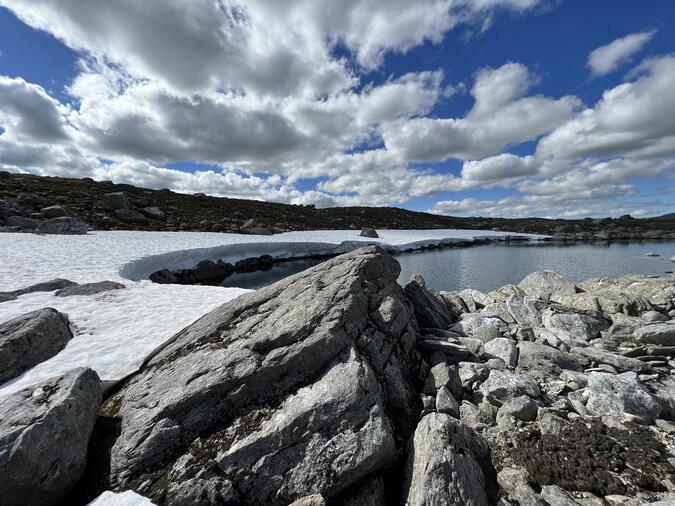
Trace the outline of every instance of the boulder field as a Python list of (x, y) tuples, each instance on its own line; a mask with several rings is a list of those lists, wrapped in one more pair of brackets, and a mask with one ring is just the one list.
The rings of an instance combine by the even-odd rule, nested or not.
[[(533, 273), (521, 282), (485, 294), (475, 290), (436, 292), (418, 275), (403, 288), (396, 283), (400, 268), (394, 258), (374, 246), (331, 259), (313, 268), (228, 302), (179, 332), (147, 358), (141, 369), (112, 389), (102, 401), (96, 374), (83, 368), (0, 400), (0, 494), (10, 504), (87, 504), (105, 491), (97, 503), (136, 492), (158, 505), (550, 505), (629, 506), (653, 503), (675, 504), (675, 277), (630, 276), (616, 280), (596, 279), (576, 284), (553, 272)], [(63, 294), (97, 292), (96, 286), (59, 286)]]

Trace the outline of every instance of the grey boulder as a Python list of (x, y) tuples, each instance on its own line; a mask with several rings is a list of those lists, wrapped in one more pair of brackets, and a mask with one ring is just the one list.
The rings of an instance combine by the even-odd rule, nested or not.
[(621, 427), (624, 413), (637, 416), (652, 424), (662, 410), (659, 402), (640, 385), (636, 374), (631, 372), (615, 375), (606, 373), (592, 372), (588, 378), (588, 401), (586, 406), (591, 413), (603, 417), (603, 421), (609, 425)]
[(49, 219), (69, 216), (68, 211), (63, 207), (59, 205), (52, 205), (54, 206), (49, 206), (41, 209), (40, 212), (45, 215), (45, 217)]
[(147, 218), (137, 210), (129, 209), (116, 209), (114, 212), (117, 217), (121, 220), (128, 223), (144, 225), (147, 224)]
[(538, 411), (538, 405), (528, 396), (524, 395), (509, 400), (502, 405), (497, 414), (498, 417), (510, 416), (523, 421), (532, 421), (536, 419)]
[(127, 288), (123, 284), (111, 281), (103, 281), (99, 282), (89, 283), (67, 287), (56, 291), (55, 295), (59, 297), (78, 296), (87, 296), (109, 291)]
[(542, 322), (545, 327), (551, 329), (557, 329), (567, 332), (576, 337), (586, 341), (594, 339), (600, 336), (600, 332), (609, 328), (611, 324), (609, 320), (601, 316), (596, 316), (574, 312), (561, 312), (550, 310), (543, 311)]
[[(346, 254), (225, 304), (177, 334), (104, 404), (103, 413), (119, 421), (119, 436), (97, 458), (109, 462), (108, 485), (115, 490), (130, 489), (161, 502), (164, 494), (191, 489), (218, 490), (233, 484), (239, 494), (238, 504), (285, 505), (308, 495), (321, 494), (328, 500), (397, 459), (399, 441), (407, 440), (415, 426), (420, 403), (413, 382), (419, 371), (419, 358), (415, 345), (418, 334), (412, 311), (396, 281), (400, 268), (393, 258), (372, 247)], [(163, 491), (152, 485), (160, 479)], [(205, 499), (203, 504), (217, 503), (215, 499)]]
[(578, 357), (580, 362), (585, 359), (590, 362), (609, 365), (613, 367), (620, 372), (632, 371), (635, 372), (644, 372), (650, 369), (649, 365), (637, 359), (616, 354), (600, 348), (591, 346), (587, 347), (572, 347), (570, 353)]
[(76, 483), (84, 470), (88, 443), (97, 417), (101, 401), (100, 379), (92, 369), (75, 369), (63, 376), (51, 379), (20, 391), (2, 400), (0, 407), (0, 494), (4, 506), (48, 505), (57, 503)]
[(103, 196), (103, 206), (109, 209), (114, 211), (119, 210), (125, 210), (130, 208), (130, 206), (126, 194), (123, 192), (113, 192), (115, 193), (110, 193)]
[(474, 431), (460, 421), (441, 413), (432, 413), (422, 418), (408, 447), (403, 495), (406, 506), (423, 506), (428, 505), (487, 506), (486, 481), (477, 460), (487, 456), (487, 445)]
[(519, 354), (517, 372), (542, 380), (554, 376), (559, 376), (563, 370), (577, 371), (581, 371), (582, 367), (574, 356), (547, 345), (528, 341), (523, 341), (518, 344)]
[(34, 230), (40, 225), (41, 221), (37, 219), (26, 218), (21, 216), (9, 216), (6, 221), (7, 226), (12, 227), (18, 227), (21, 229)]
[(36, 229), (36, 233), (55, 235), (83, 235), (87, 234), (89, 227), (85, 222), (78, 218), (70, 217), (57, 217), (41, 223)]
[(513, 340), (506, 338), (496, 338), (484, 344), (484, 349), (485, 353), (494, 357), (502, 359), (509, 367), (515, 367), (518, 362), (518, 348)]
[(77, 283), (66, 279), (58, 278), (45, 282), (35, 284), (24, 288), (2, 293), (5, 295), (16, 297), (29, 293), (38, 292), (47, 292), (77, 285)]
[(479, 388), (484, 397), (493, 405), (499, 407), (507, 401), (516, 397), (524, 395), (534, 398), (539, 398), (541, 391), (538, 384), (528, 377), (510, 371), (493, 369), (491, 370), (487, 380), (484, 381)]
[(646, 325), (636, 330), (634, 334), (635, 340), (640, 343), (664, 345), (669, 346), (675, 346), (675, 322), (668, 322), (666, 323), (658, 323)]
[(543, 300), (550, 300), (552, 296), (571, 295), (577, 293), (576, 285), (560, 274), (554, 271), (537, 271), (526, 276), (517, 286), (528, 295)]
[(363, 227), (360, 233), (360, 236), (370, 238), (379, 238), (379, 236), (375, 229), (374, 229), (370, 227)]
[(61, 351), (72, 337), (70, 330), (68, 317), (54, 309), (48, 308), (28, 313), (1, 324), (0, 327), (0, 384), (18, 376), (38, 364), (52, 357)]

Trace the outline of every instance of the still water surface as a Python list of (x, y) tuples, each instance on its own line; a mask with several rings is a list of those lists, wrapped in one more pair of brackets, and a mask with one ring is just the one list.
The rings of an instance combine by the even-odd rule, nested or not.
[[(402, 267), (399, 283), (405, 284), (413, 273), (420, 273), (431, 286), (439, 290), (451, 291), (472, 288), (487, 292), (510, 283), (517, 283), (529, 273), (541, 270), (556, 270), (572, 281), (576, 282), (595, 277), (618, 277), (628, 274), (662, 274), (674, 270), (675, 264), (669, 260), (675, 253), (675, 242), (646, 243), (584, 243), (573, 245), (565, 245), (546, 243), (533, 243), (510, 245), (494, 244), (458, 249), (449, 249), (407, 254), (397, 257)], [(648, 252), (659, 253), (660, 257), (645, 257)]]
[[(508, 245), (498, 243), (465, 248), (435, 250), (402, 254), (395, 257), (401, 265), (399, 283), (405, 284), (412, 274), (420, 273), (433, 288), (450, 291), (472, 288), (487, 292), (510, 283), (517, 283), (529, 273), (539, 270), (556, 270), (575, 282), (594, 277), (618, 277), (628, 274), (653, 274), (662, 275), (675, 270), (675, 264), (669, 260), (675, 253), (675, 242), (654, 242), (634, 243), (580, 243), (573, 245), (566, 245), (547, 243), (523, 243)], [(224, 285), (255, 289), (265, 286), (322, 262), (310, 259), (287, 262), (276, 265), (272, 271), (235, 275), (225, 280)], [(658, 253), (660, 257), (645, 257), (648, 252)]]

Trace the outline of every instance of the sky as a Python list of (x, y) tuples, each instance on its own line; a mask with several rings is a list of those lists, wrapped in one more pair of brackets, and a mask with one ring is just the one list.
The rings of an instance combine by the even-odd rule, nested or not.
[(675, 4), (669, 0), (341, 0), (0, 0), (0, 170), (67, 177), (89, 177), (151, 188), (326, 207), (351, 205), (392, 206), (455, 216), (558, 217), (654, 216), (675, 211)]

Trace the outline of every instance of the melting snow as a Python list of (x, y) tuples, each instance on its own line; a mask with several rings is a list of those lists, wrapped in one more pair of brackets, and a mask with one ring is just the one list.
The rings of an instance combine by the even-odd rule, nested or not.
[[(247, 291), (243, 289), (204, 286), (158, 285), (147, 281), (148, 274), (163, 268), (174, 269), (192, 267), (202, 259), (220, 259), (232, 262), (246, 257), (270, 254), (278, 258), (345, 252), (366, 244), (377, 243), (400, 249), (487, 236), (485, 231), (459, 230), (381, 230), (379, 239), (361, 238), (358, 230), (293, 232), (271, 236), (186, 232), (138, 232), (130, 231), (96, 232), (83, 236), (42, 236), (31, 234), (0, 234), (0, 291), (8, 291), (60, 277), (81, 283), (109, 280), (123, 282), (129, 288), (88, 296), (56, 297), (53, 292), (27, 294), (13, 301), (0, 303), (0, 323), (27, 312), (46, 307), (52, 307), (69, 315), (75, 336), (60, 353), (17, 378), (0, 386), (0, 395), (5, 395), (76, 367), (92, 367), (107, 384), (116, 382), (137, 370), (147, 355), (177, 332), (211, 310)], [(509, 233), (493, 232), (488, 235), (503, 236)]]

